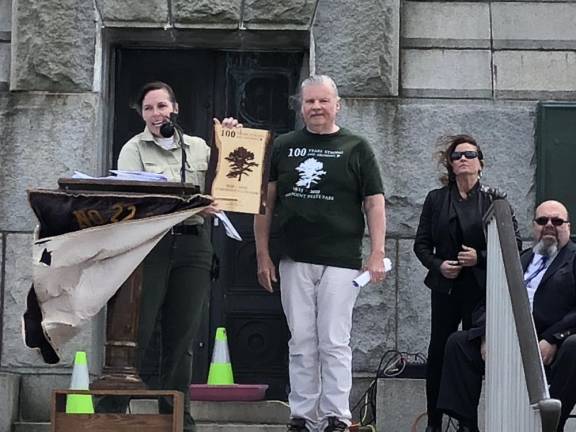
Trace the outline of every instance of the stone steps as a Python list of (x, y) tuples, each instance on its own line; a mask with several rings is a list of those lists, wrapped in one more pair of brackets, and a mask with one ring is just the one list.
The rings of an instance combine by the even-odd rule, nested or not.
[(191, 404), (191, 413), (196, 422), (231, 423), (266, 424), (284, 425), (288, 422), (290, 412), (287, 404), (279, 401), (236, 402), (213, 402), (193, 401)]
[(13, 432), (50, 432), (50, 427), (51, 427), (50, 423), (38, 422), (15, 422)]
[[(285, 403), (276, 401), (242, 402), (200, 402), (196, 401), (191, 403), (191, 412), (197, 423), (197, 432), (228, 432), (232, 431), (243, 432), (284, 432), (289, 415), (289, 409)], [(157, 402), (153, 400), (133, 400), (130, 405), (130, 412), (134, 414), (151, 414), (157, 412)], [(16, 422), (14, 426), (14, 432), (50, 432), (50, 423)]]
[[(233, 431), (238, 432), (286, 432), (286, 426), (282, 425), (273, 425), (237, 424), (233, 423), (221, 424), (207, 423), (205, 424), (197, 424), (197, 432), (229, 432)], [(51, 432), (50, 423), (40, 423), (16, 422), (14, 426), (13, 432)]]
[[(289, 409), (285, 403), (276, 401), (261, 401), (259, 402), (193, 402), (191, 408), (192, 414), (196, 420), (198, 432), (282, 432), (286, 430), (286, 425), (289, 415)], [(378, 385), (377, 406), (378, 417), (377, 432), (406, 432), (412, 430), (415, 421), (425, 410), (425, 392), (423, 380), (400, 379), (387, 378), (379, 381)], [(50, 423), (16, 422), (13, 430), (5, 429), (0, 432), (50, 432)], [(157, 403), (153, 400), (139, 400), (131, 402), (131, 413), (157, 413)], [(570, 419), (566, 427), (565, 432), (576, 432), (576, 419)], [(3, 378), (17, 389), (17, 379), (13, 377)], [(425, 417), (418, 424), (416, 431), (423, 432), (425, 427)]]
[[(419, 432), (424, 431), (426, 424), (426, 417), (419, 417), (426, 412), (426, 402), (425, 383), (423, 379), (392, 378), (378, 379), (377, 390), (377, 419), (376, 428), (378, 432), (405, 432), (415, 430)], [(483, 390), (480, 401), (479, 412), (480, 431), (484, 431), (484, 415), (485, 407)], [(576, 432), (576, 418), (568, 420), (563, 432)], [(571, 414), (576, 415), (576, 407)], [(446, 430), (446, 423), (442, 430)], [(416, 429), (412, 428), (416, 425)]]
[(17, 418), (20, 383), (20, 376), (15, 374), (5, 373), (0, 373), (0, 432), (10, 432), (12, 424)]

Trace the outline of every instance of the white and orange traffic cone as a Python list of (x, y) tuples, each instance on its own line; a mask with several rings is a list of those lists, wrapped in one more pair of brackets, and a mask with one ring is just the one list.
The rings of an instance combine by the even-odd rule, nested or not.
[(216, 329), (215, 341), (211, 364), (209, 370), (208, 385), (233, 385), (234, 381), (233, 372), (230, 360), (227, 340), (226, 329), (222, 327)]
[[(86, 352), (81, 351), (76, 352), (75, 357), (70, 387), (71, 390), (89, 390), (89, 377)], [(71, 414), (94, 414), (94, 409), (92, 396), (88, 394), (68, 394), (66, 404), (66, 413)]]

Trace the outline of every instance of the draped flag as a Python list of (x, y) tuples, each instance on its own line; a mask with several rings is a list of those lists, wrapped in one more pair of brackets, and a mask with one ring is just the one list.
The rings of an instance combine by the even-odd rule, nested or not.
[(30, 203), (40, 223), (33, 244), (33, 285), (27, 299), (27, 309), (24, 315), (24, 333), (26, 346), (40, 350), (45, 362), (52, 364), (60, 361), (60, 347), (78, 333), (80, 326), (97, 314), (158, 242), (173, 226), (195, 215), (212, 202), (211, 198), (203, 195), (181, 196), (146, 194), (83, 192), (73, 191), (33, 190), (28, 193)]

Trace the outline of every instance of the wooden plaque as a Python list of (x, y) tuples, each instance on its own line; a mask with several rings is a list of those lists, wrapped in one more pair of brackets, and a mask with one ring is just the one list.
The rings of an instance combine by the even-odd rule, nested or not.
[(243, 128), (224, 128), (220, 125), (215, 125), (215, 134), (210, 167), (207, 177), (207, 189), (221, 208), (226, 211), (254, 214), (265, 214), (269, 168), (271, 133), (266, 130)]

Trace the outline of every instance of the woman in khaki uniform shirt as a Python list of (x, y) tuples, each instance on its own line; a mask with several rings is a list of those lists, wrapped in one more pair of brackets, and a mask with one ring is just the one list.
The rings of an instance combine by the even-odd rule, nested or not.
[[(160, 385), (162, 389), (182, 391), (186, 396), (184, 426), (184, 431), (195, 431), (194, 422), (189, 413), (188, 387), (191, 380), (192, 357), (191, 344), (198, 331), (204, 307), (209, 297), (211, 283), (212, 249), (209, 237), (208, 225), (203, 218), (218, 211), (217, 205), (213, 204), (201, 213), (174, 227), (156, 246), (144, 260), (143, 286), (139, 333), (140, 360), (142, 359), (151, 337), (158, 317), (160, 318), (162, 351), (160, 370)], [(169, 181), (180, 181), (181, 149), (182, 144), (186, 152), (186, 182), (203, 187), (210, 154), (210, 149), (202, 138), (183, 135), (183, 144), (177, 134), (165, 139), (160, 133), (160, 127), (170, 118), (170, 114), (178, 112), (178, 106), (172, 87), (162, 82), (150, 82), (142, 88), (136, 106), (146, 125), (144, 131), (136, 135), (123, 146), (118, 159), (118, 168), (122, 170), (132, 170), (152, 172), (165, 175)], [(159, 401), (160, 413), (170, 413), (172, 408), (167, 399)], [(227, 118), (222, 121), (224, 127), (241, 127), (234, 118)]]

